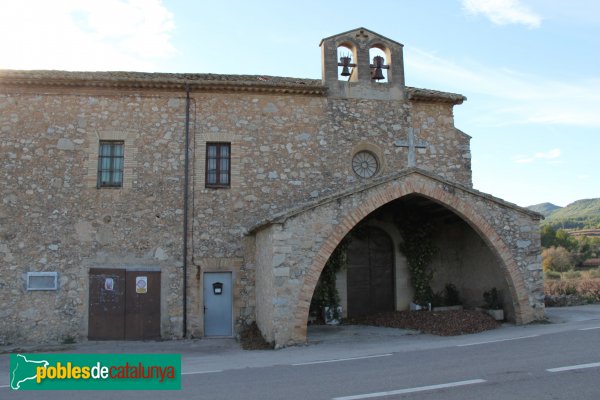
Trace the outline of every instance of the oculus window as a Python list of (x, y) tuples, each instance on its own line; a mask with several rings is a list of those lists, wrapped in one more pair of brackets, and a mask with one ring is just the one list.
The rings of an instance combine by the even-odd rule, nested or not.
[(368, 151), (360, 151), (353, 156), (352, 162), (352, 166), (353, 170), (359, 177), (364, 178), (369, 178), (374, 176), (378, 172), (379, 166), (376, 156), (372, 153)]

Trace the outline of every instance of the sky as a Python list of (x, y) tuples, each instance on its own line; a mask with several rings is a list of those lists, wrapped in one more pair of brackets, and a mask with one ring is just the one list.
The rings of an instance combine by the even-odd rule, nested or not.
[(404, 45), (406, 85), (464, 94), (469, 100), (455, 108), (455, 126), (472, 137), (471, 145), (474, 188), (522, 206), (548, 202), (563, 206), (579, 199), (600, 197), (600, 0), (408, 0), (344, 1), (304, 0), (300, 1), (196, 0), (0, 0), (0, 69), (50, 69), (80, 71), (135, 71), (270, 75), (321, 79), (320, 39), (363, 26)]

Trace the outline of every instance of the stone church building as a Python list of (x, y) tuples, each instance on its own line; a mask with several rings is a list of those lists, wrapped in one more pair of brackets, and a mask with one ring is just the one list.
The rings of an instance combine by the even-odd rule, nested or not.
[(400, 227), (415, 216), (429, 225), (437, 249), (431, 264), (435, 292), (452, 282), (458, 289), (466, 306), (480, 306), (483, 292), (495, 287), (501, 290), (506, 317), (520, 325), (544, 317), (539, 230), (540, 215), (472, 188), (470, 137), (454, 126), (453, 107), (466, 100), (462, 95), (405, 86), (402, 44), (360, 27), (322, 40), (322, 80), (264, 76), (119, 72), (0, 71), (0, 344), (93, 339), (129, 339), (233, 336), (245, 325), (255, 320), (266, 339), (282, 346), (305, 342), (311, 300), (324, 265), (343, 238), (353, 236), (347, 248), (348, 268), (338, 273), (337, 280), (344, 316), (408, 308), (414, 294), (402, 246), (406, 233)]

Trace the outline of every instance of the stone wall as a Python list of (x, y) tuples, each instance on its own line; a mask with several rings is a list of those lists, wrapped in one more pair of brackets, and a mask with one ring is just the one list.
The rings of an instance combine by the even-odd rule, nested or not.
[[(243, 93), (193, 93), (192, 120), (196, 143), (194, 177), (194, 264), (200, 266), (204, 259), (221, 258), (244, 258), (243, 239), (249, 227), (304, 202), (322, 198), (364, 181), (352, 171), (351, 160), (356, 151), (368, 149), (377, 155), (381, 166), (376, 176), (381, 176), (407, 168), (408, 149), (394, 146), (394, 140), (405, 139), (409, 125), (418, 127), (418, 133), (430, 146), (417, 154), (417, 160), (424, 168), (435, 172), (447, 179), (470, 186), (469, 137), (454, 128), (451, 103), (427, 104), (420, 102), (416, 105), (406, 101), (387, 101), (327, 98), (319, 96), (301, 96)], [(205, 188), (205, 155), (207, 142), (231, 142), (231, 187), (226, 189)], [(240, 304), (236, 326), (253, 319), (253, 297), (247, 296)], [(253, 265), (244, 263), (240, 268), (229, 268), (236, 276), (251, 276)], [(191, 291), (200, 290), (201, 282), (191, 279)], [(414, 106), (419, 114), (411, 118)], [(431, 112), (431, 117), (425, 117), (425, 112)], [(202, 330), (193, 330), (201, 336)]]
[[(285, 96), (241, 94), (196, 94), (194, 116), (196, 124), (195, 212), (194, 229), (197, 233), (194, 244), (196, 257), (223, 257), (240, 256), (241, 244), (240, 238), (248, 227), (303, 202), (324, 197), (362, 181), (351, 169), (352, 156), (367, 143), (381, 159), (378, 177), (407, 168), (407, 148), (394, 147), (394, 140), (406, 138), (411, 104), (404, 102), (341, 100), (301, 96)], [(471, 186), (471, 178), (468, 160), (469, 138), (453, 127), (451, 105), (420, 107), (419, 116), (413, 119), (431, 148), (418, 150), (417, 161), (419, 166), (451, 181)], [(206, 189), (204, 180), (205, 170), (205, 143), (212, 141), (232, 142), (232, 183), (229, 189)], [(432, 112), (432, 117), (423, 117), (423, 108)]]
[[(0, 271), (0, 342), (35, 342), (60, 341), (70, 337), (80, 338), (87, 336), (88, 271), (90, 267), (149, 268), (162, 270), (162, 337), (179, 337), (182, 331), (182, 311), (181, 307), (184, 143), (185, 102), (181, 93), (161, 94), (87, 90), (8, 89), (0, 92)], [(125, 181), (122, 189), (96, 189), (97, 145), (101, 138), (125, 140)], [(26, 291), (24, 278), (28, 271), (57, 271), (60, 283), (58, 291)]]

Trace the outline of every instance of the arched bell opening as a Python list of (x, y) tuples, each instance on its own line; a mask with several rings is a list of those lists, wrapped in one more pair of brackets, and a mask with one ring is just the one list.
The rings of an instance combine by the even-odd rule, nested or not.
[(343, 81), (354, 81), (358, 80), (357, 65), (357, 55), (356, 46), (352, 43), (348, 42), (344, 42), (337, 47), (338, 73), (338, 80)]
[(391, 57), (390, 51), (382, 45), (377, 44), (372, 46), (369, 50), (369, 60), (370, 64), (371, 78), (373, 82), (381, 83), (385, 83), (389, 82), (390, 70), (392, 62)]

